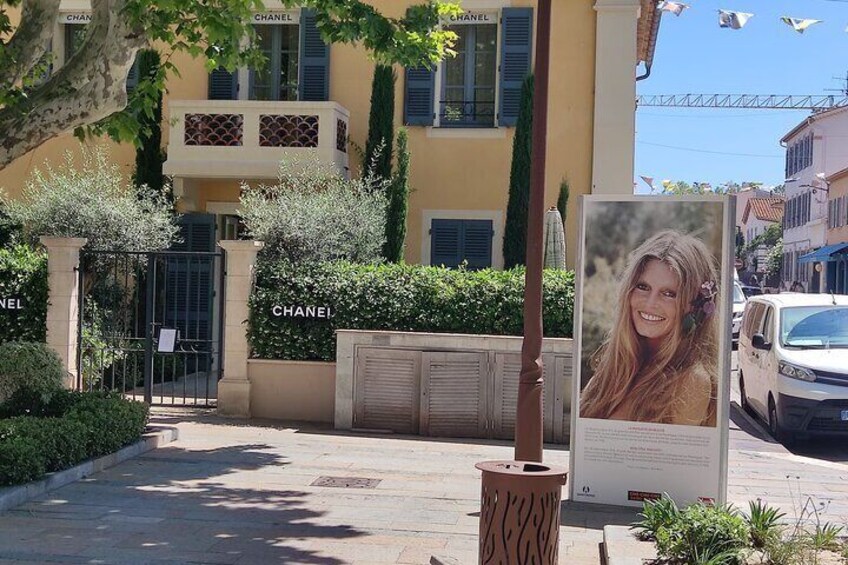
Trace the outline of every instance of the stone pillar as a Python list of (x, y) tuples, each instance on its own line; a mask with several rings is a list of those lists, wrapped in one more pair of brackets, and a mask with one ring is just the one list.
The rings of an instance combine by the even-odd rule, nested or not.
[(78, 373), (79, 305), (79, 262), (80, 250), (88, 241), (84, 238), (41, 237), (40, 241), (47, 250), (48, 256), (48, 271), (49, 299), (46, 319), (47, 331), (47, 345), (58, 354), (68, 374), (66, 384), (67, 388), (76, 388)]
[(249, 353), (247, 337), (247, 322), (249, 315), (248, 301), (253, 283), (253, 273), (258, 253), (265, 243), (254, 241), (234, 241), (220, 241), (219, 245), (225, 250), (225, 292), (223, 351), (223, 378), (218, 384), (218, 413), (223, 416), (240, 417), (250, 417), (250, 382), (248, 377), (247, 364)]
[(596, 0), (594, 8), (597, 12), (596, 25), (596, 43), (592, 194), (633, 194), (635, 139), (635, 79), (637, 59), (637, 27), (640, 8), (639, 0)]

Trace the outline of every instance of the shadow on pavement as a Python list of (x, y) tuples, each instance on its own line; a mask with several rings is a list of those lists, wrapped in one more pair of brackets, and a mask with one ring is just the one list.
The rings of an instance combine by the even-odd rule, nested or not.
[(561, 525), (599, 530), (608, 525), (628, 526), (638, 520), (639, 508), (620, 507), (563, 500), (560, 507), (561, 515)]
[[(263, 469), (262, 480), (274, 480), (267, 467), (283, 469), (289, 464), (285, 457), (270, 452), (271, 446), (260, 443), (205, 450), (164, 447), (66, 487), (32, 503), (26, 504), (3, 515), (0, 535), (6, 543), (0, 544), (0, 557), (35, 562), (52, 562), (59, 554), (67, 562), (103, 563), (178, 562), (231, 563), (300, 563), (320, 565), (337, 565), (344, 561), (320, 554), (320, 544), (329, 540), (343, 540), (367, 534), (351, 526), (320, 524), (317, 520), (326, 513), (309, 508), (310, 493), (287, 489), (276, 490), (266, 483), (262, 489), (253, 488), (250, 471)], [(11, 530), (17, 539), (6, 539)]]

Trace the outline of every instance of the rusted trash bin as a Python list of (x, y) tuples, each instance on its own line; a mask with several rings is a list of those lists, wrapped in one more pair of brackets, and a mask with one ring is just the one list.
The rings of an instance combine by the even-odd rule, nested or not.
[(482, 472), (482, 486), (479, 540), (479, 563), (487, 565), (556, 565), (558, 557), (561, 494), (567, 478), (567, 470), (535, 462), (521, 461), (488, 461), (475, 464)]

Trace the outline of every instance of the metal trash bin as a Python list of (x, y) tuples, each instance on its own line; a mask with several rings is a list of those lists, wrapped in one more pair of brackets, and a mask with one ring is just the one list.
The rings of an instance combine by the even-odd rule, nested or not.
[(487, 565), (521, 565), (533, 563), (539, 565), (557, 565), (558, 556), (561, 494), (567, 479), (567, 473), (565, 469), (527, 461), (488, 461), (475, 464), (482, 472), (482, 487), (479, 538), (479, 563)]

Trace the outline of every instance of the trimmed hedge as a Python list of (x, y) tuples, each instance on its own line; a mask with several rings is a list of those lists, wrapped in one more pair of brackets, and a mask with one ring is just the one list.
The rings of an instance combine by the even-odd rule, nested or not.
[(23, 310), (0, 308), (0, 343), (8, 341), (25, 341), (46, 342), (46, 319), (48, 296), (47, 256), (45, 252), (23, 245), (16, 245), (8, 248), (0, 249), (0, 299), (19, 298), (22, 302)]
[(65, 391), (58, 392), (46, 401), (40, 396), (20, 391), (0, 407), (0, 437), (0, 485), (13, 485), (37, 480), (46, 473), (65, 469), (87, 459), (111, 453), (138, 440), (146, 428), (149, 408), (143, 403), (126, 400), (118, 395), (107, 393), (85, 393)]
[[(349, 329), (501, 335), (523, 335), (524, 268), (507, 271), (467, 271), (415, 265), (366, 265), (346, 263), (329, 263), (296, 266), (280, 263), (260, 263), (257, 272), (257, 283), (250, 300), (249, 340), (253, 357), (257, 358), (334, 361), (336, 352), (335, 329)], [(573, 272), (552, 270), (544, 273), (543, 308), (545, 335), (549, 337), (571, 337), (574, 290)], [(333, 313), (330, 319), (311, 319), (273, 316), (273, 306), (329, 307)]]

